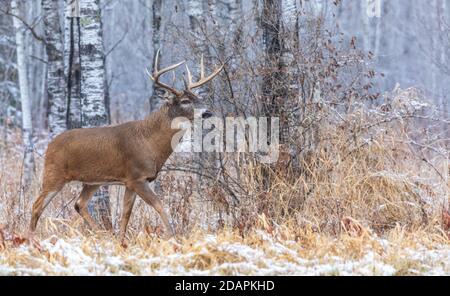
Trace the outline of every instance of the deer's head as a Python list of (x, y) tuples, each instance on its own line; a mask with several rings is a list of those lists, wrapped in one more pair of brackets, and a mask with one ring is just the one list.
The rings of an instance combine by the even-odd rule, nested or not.
[(158, 70), (159, 58), (159, 51), (158, 49), (155, 59), (155, 68), (153, 74), (148, 74), (155, 84), (167, 91), (164, 98), (167, 102), (170, 118), (183, 117), (193, 120), (195, 112), (196, 111), (204, 118), (208, 118), (214, 115), (208, 109), (207, 105), (204, 100), (196, 95), (193, 91), (196, 88), (200, 87), (210, 81), (223, 69), (223, 65), (216, 69), (212, 74), (205, 78), (204, 61), (202, 55), (200, 66), (200, 78), (198, 82), (193, 82), (193, 77), (187, 65), (186, 68), (188, 81), (185, 81), (185, 90), (179, 90), (162, 82), (159, 80), (162, 75), (170, 71), (175, 69), (185, 63), (185, 61), (169, 66), (163, 69)]

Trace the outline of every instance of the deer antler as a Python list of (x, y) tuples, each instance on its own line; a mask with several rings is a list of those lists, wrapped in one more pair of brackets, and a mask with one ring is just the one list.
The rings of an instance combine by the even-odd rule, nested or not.
[(155, 59), (155, 68), (153, 74), (150, 74), (146, 68), (147, 73), (151, 79), (155, 82), (155, 84), (162, 88), (168, 90), (178, 96), (180, 96), (184, 93), (166, 84), (159, 81), (159, 78), (164, 74), (178, 67), (186, 62), (187, 61), (183, 61), (160, 70), (158, 70), (159, 59), (159, 55), (160, 51), (158, 48)]
[(189, 69), (187, 64), (186, 63), (186, 67), (188, 78), (188, 82), (187, 89), (190, 91), (195, 88), (197, 88), (203, 85), (211, 80), (223, 69), (224, 65), (222, 65), (218, 68), (210, 75), (207, 77), (205, 77), (204, 62), (203, 54), (201, 57), (200, 72), (200, 79), (199, 81), (194, 83), (192, 80), (192, 75)]

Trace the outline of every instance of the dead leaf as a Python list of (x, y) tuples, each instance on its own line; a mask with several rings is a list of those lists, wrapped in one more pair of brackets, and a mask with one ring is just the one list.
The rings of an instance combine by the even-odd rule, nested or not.
[(355, 219), (351, 217), (345, 217), (341, 220), (341, 224), (344, 231), (351, 236), (360, 237), (368, 233), (368, 231), (364, 228), (360, 222)]
[(16, 234), (13, 234), (12, 240), (13, 246), (14, 247), (18, 247), (23, 244), (27, 241), (27, 239)]

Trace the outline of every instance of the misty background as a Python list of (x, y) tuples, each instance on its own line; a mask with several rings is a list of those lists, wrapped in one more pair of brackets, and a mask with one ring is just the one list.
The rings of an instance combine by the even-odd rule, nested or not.
[[(390, 91), (398, 84), (401, 88), (418, 87), (426, 93), (427, 98), (448, 111), (450, 79), (449, 62), (450, 41), (449, 30), (450, 11), (448, 0), (423, 1), (413, 0), (379, 1), (379, 15), (377, 1), (312, 1), (296, 1), (298, 10), (310, 15), (323, 16), (330, 29), (336, 30), (348, 41), (355, 37), (357, 47), (373, 57), (365, 62), (379, 74), (373, 90), (381, 92)], [(145, 73), (145, 68), (151, 68), (154, 51), (152, 24), (154, 18), (151, 0), (124, 1), (120, 0), (102, 0), (101, 3), (107, 78), (109, 89), (112, 122), (120, 122), (144, 117), (151, 110), (149, 100), (153, 92), (152, 83)], [(195, 34), (189, 28), (192, 1), (163, 0), (161, 8), (161, 33), (162, 63), (166, 64), (184, 59), (195, 60), (191, 50), (182, 38)], [(20, 105), (18, 101), (18, 83), (16, 74), (14, 30), (11, 17), (0, 13), (0, 119), (20, 122)], [(201, 17), (215, 16), (215, 23), (210, 26), (226, 35), (233, 26), (238, 26), (242, 33), (253, 38), (258, 38), (256, 28), (261, 8), (261, 0), (207, 0), (198, 2)], [(46, 56), (44, 46), (27, 30), (25, 34), (28, 72), (34, 125), (41, 131), (46, 125), (45, 109), (47, 105), (45, 87)], [(42, 34), (42, 14), (40, 1), (24, 1), (25, 18), (38, 34)], [(1, 5), (6, 7), (8, 0), (1, 0)], [(60, 15), (64, 15), (63, 0)], [(230, 9), (235, 15), (230, 18)], [(306, 34), (301, 27), (300, 34)], [(229, 53), (225, 58), (231, 58)]]

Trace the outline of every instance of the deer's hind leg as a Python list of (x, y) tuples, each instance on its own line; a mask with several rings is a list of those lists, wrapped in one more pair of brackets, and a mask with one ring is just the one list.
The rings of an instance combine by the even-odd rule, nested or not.
[(87, 206), (89, 201), (100, 186), (98, 185), (93, 185), (83, 184), (83, 188), (80, 194), (78, 199), (75, 203), (74, 209), (81, 215), (88, 224), (92, 230), (99, 230), (99, 227), (89, 213), (88, 210)]
[(123, 201), (122, 218), (121, 217), (120, 231), (119, 238), (122, 243), (124, 243), (127, 228), (128, 224), (136, 198), (136, 193), (130, 189), (126, 188)]

